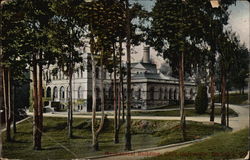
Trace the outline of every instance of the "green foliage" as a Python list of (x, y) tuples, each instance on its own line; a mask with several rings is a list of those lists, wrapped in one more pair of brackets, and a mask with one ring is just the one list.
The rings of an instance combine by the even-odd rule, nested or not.
[(200, 114), (204, 114), (206, 111), (208, 107), (208, 102), (207, 87), (204, 85), (199, 85), (198, 88), (197, 97), (196, 95), (195, 102), (195, 106), (196, 112)]
[[(240, 105), (242, 104), (246, 104), (246, 103), (248, 99), (248, 94), (241, 94), (235, 93), (233, 94), (229, 94), (229, 104), (236, 104)], [(215, 101), (216, 103), (220, 103), (220, 96), (218, 95), (215, 96)]]

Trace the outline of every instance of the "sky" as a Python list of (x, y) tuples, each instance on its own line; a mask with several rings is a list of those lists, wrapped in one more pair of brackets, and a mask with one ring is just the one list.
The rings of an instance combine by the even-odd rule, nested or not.
[[(229, 24), (227, 27), (231, 27), (234, 32), (236, 32), (240, 39), (241, 43), (245, 43), (246, 47), (250, 50), (250, 27), (249, 29), (250, 23), (250, 4), (249, 2), (240, 0), (241, 1), (237, 1), (235, 5), (230, 6), (229, 11), (230, 11)], [(133, 49), (136, 54), (132, 55), (132, 62), (140, 61), (142, 58), (143, 47), (145, 44), (140, 45), (142, 46), (134, 47)], [(131, 0), (131, 1), (140, 3), (145, 9), (150, 10), (154, 5), (154, 0)], [(151, 48), (151, 59), (154, 59), (154, 61), (157, 65), (159, 69), (161, 63), (164, 62), (161, 57), (156, 56), (157, 52)]]

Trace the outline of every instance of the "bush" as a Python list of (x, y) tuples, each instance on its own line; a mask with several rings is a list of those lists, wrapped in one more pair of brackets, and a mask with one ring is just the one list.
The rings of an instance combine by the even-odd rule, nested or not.
[(198, 91), (197, 95), (195, 99), (195, 109), (197, 113), (201, 114), (205, 113), (208, 107), (208, 102), (207, 87), (204, 85), (199, 85), (198, 87)]

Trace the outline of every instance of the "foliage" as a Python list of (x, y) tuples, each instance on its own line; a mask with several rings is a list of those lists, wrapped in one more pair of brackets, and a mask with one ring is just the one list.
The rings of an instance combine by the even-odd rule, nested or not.
[(195, 108), (197, 113), (201, 114), (205, 113), (208, 107), (208, 101), (207, 88), (206, 86), (201, 84), (201, 85), (198, 86), (198, 90), (197, 95), (195, 99)]

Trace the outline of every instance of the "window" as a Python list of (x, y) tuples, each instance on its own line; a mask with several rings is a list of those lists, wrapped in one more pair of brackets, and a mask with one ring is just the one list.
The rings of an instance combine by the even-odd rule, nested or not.
[(81, 86), (78, 88), (78, 99), (83, 99), (83, 90)]
[(100, 96), (100, 89), (98, 88), (96, 88), (96, 98), (99, 98)]
[(162, 88), (160, 88), (159, 91), (159, 100), (163, 99), (162, 98)]
[(177, 89), (175, 89), (174, 92), (174, 100), (177, 100)]
[(111, 100), (112, 96), (112, 87), (110, 87), (109, 90), (109, 97)]
[(164, 99), (168, 99), (168, 92), (166, 87), (165, 92)]
[(194, 99), (193, 98), (193, 89), (191, 87), (190, 92), (190, 100)]
[(51, 88), (49, 86), (46, 91), (46, 96), (47, 98), (51, 98)]
[(96, 68), (96, 79), (99, 79), (99, 68)]
[(64, 99), (65, 97), (65, 92), (64, 87), (61, 87), (60, 90), (60, 99)]
[(68, 85), (66, 92), (66, 98), (69, 98), (69, 94), (70, 90), (69, 91), (69, 87)]
[(172, 89), (170, 89), (169, 92), (169, 100), (172, 100)]
[(57, 87), (54, 87), (53, 92), (53, 98), (58, 98), (58, 91)]
[(141, 89), (139, 87), (138, 92), (138, 99), (141, 99)]
[(150, 90), (150, 99), (153, 100), (154, 100), (154, 88), (153, 86)]

